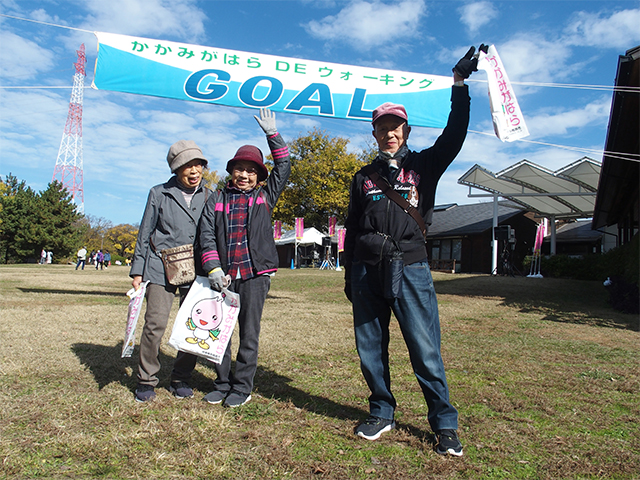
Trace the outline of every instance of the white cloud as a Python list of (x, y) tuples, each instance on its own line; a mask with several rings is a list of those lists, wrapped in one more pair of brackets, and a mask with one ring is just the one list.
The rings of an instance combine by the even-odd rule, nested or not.
[(86, 18), (83, 28), (121, 34), (170, 37), (195, 42), (204, 36), (205, 30), (203, 21), (207, 18), (205, 13), (198, 7), (195, 0), (111, 0), (106, 2), (102, 0), (87, 0), (82, 3), (89, 13)]
[(433, 145), (435, 141), (442, 132), (442, 129), (416, 127), (414, 126), (411, 130), (407, 144), (411, 150), (419, 151)]
[(606, 128), (609, 116), (611, 103), (610, 98), (603, 97), (596, 101), (585, 105), (581, 108), (550, 113), (543, 112), (531, 117), (526, 118), (527, 126), (533, 138), (541, 138), (550, 135), (566, 135), (579, 129), (591, 125), (599, 125)]
[(601, 14), (578, 12), (565, 31), (567, 35), (566, 42), (576, 46), (589, 46), (605, 48), (629, 49), (637, 45), (640, 40), (640, 9), (632, 9), (615, 12), (608, 17)]
[(502, 44), (496, 46), (509, 77), (510, 81), (535, 82), (550, 82), (566, 78), (575, 69), (567, 63), (572, 54), (571, 49), (559, 42), (532, 35), (525, 37), (516, 37)]
[(522, 144), (509, 144), (501, 142), (495, 135), (476, 134), (469, 131), (462, 149), (455, 161), (453, 167), (459, 169), (464, 170), (460, 175), (476, 164), (492, 171), (499, 171), (510, 165), (515, 163), (523, 158), (523, 151), (519, 148)]
[(360, 0), (350, 3), (336, 15), (326, 17), (319, 21), (313, 20), (304, 26), (308, 33), (314, 37), (328, 41), (346, 41), (356, 49), (363, 50), (389, 43), (400, 38), (416, 34), (420, 20), (426, 13), (426, 7), (423, 0), (403, 0), (398, 3), (386, 4), (377, 0), (370, 2)]
[(56, 91), (14, 89), (0, 92), (3, 113), (0, 117), (0, 130), (2, 134), (1, 155), (0, 166), (2, 174), (24, 168), (26, 158), (30, 167), (34, 169), (49, 169), (52, 174), (68, 112), (69, 99), (65, 99)]
[[(213, 128), (218, 128), (221, 124), (229, 127), (239, 122), (241, 118), (237, 109), (226, 108), (221, 106), (206, 104), (200, 109), (196, 116), (198, 123), (204, 126), (210, 126)], [(243, 111), (243, 113), (248, 113), (248, 111)]]
[(313, 117), (301, 116), (300, 117), (296, 117), (294, 121), (292, 122), (294, 127), (296, 127), (305, 131), (310, 131), (314, 129), (314, 128), (321, 129), (321, 122)]
[(485, 1), (478, 2), (467, 4), (457, 10), (461, 16), (461, 22), (469, 28), (469, 33), (472, 35), (476, 34), (479, 30), (482, 27), (493, 20), (498, 17), (498, 11), (491, 2)]
[(56, 15), (52, 16), (47, 12), (43, 8), (32, 11), (29, 15), (32, 19), (42, 22), (55, 24), (60, 25), (67, 25), (65, 20)]
[(53, 65), (49, 51), (32, 41), (7, 31), (0, 31), (0, 43), (2, 47), (0, 50), (0, 75), (4, 82), (16, 83), (25, 85), (25, 79), (31, 79), (40, 73), (51, 69)]
[[(638, 44), (640, 40), (640, 9), (617, 12), (607, 17), (600, 14), (581, 12), (577, 13), (566, 29), (555, 38), (549, 33), (545, 35), (538, 33), (524, 35), (520, 34), (496, 46), (510, 78), (514, 82), (568, 82), (589, 63), (592, 59), (581, 62), (576, 62), (575, 46), (606, 48), (616, 48), (624, 50)], [(531, 89), (521, 89), (520, 94), (530, 93)]]

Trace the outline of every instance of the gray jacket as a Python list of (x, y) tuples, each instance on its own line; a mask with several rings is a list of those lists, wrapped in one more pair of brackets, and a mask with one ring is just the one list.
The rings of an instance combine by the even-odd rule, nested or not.
[[(212, 192), (199, 186), (193, 197), (189, 208), (177, 183), (177, 177), (173, 176), (165, 183), (151, 188), (140, 226), (135, 250), (131, 265), (130, 277), (141, 275), (145, 281), (160, 285), (167, 285), (161, 258), (157, 255), (161, 250), (191, 243), (195, 243), (198, 223), (204, 207), (207, 196)], [(150, 239), (154, 243), (156, 251), (150, 246)]]

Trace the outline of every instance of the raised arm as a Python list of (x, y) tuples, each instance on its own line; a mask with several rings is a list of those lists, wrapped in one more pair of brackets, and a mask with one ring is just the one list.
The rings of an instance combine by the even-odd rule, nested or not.
[(268, 144), (273, 158), (274, 166), (267, 180), (267, 185), (265, 189), (269, 204), (271, 210), (275, 205), (279, 196), (286, 185), (291, 171), (290, 157), (287, 145), (282, 137), (277, 130), (275, 113), (266, 108), (260, 109), (260, 117), (254, 115), (254, 117), (266, 135)]

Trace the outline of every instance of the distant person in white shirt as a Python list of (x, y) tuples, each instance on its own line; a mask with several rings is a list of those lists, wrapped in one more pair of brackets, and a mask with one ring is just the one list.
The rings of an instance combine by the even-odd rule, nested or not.
[(83, 246), (77, 253), (77, 260), (76, 271), (81, 264), (82, 266), (81, 270), (84, 270), (86, 262), (86, 258), (87, 252), (86, 248)]

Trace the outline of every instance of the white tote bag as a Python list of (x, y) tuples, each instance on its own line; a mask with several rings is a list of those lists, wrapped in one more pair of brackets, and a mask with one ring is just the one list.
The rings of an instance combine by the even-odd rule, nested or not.
[(141, 283), (139, 288), (136, 290), (132, 288), (127, 293), (130, 299), (128, 310), (128, 318), (125, 332), (125, 336), (121, 358), (131, 357), (134, 349), (135, 339), (135, 332), (143, 301), (145, 296), (146, 288), (149, 282), (147, 281)]
[(208, 359), (218, 364), (222, 361), (225, 351), (230, 340), (237, 320), (240, 308), (240, 299), (238, 294), (224, 288), (221, 293), (210, 288), (208, 278), (203, 276), (197, 276), (180, 308), (176, 317), (168, 344), (178, 350), (191, 353)]

